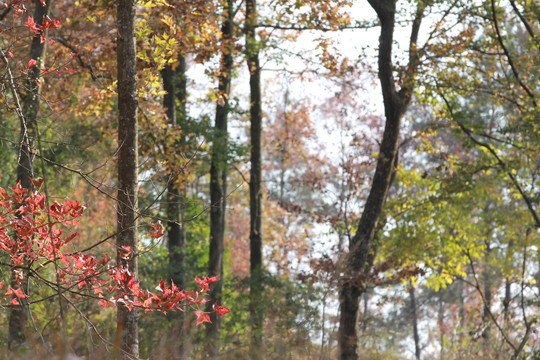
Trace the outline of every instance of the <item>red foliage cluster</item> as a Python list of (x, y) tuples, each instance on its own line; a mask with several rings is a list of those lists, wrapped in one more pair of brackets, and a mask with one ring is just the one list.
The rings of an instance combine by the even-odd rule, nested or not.
[[(77, 296), (93, 296), (104, 307), (122, 304), (129, 309), (140, 308), (146, 312), (155, 311), (182, 310), (189, 306), (197, 307), (209, 301), (205, 296), (210, 283), (217, 281), (217, 277), (194, 278), (201, 287), (196, 291), (183, 291), (172, 282), (169, 287), (163, 279), (156, 288), (157, 293), (142, 288), (130, 269), (122, 266), (114, 266), (110, 264), (110, 256), (106, 254), (99, 258), (93, 255), (80, 252), (66, 253), (63, 248), (76, 237), (78, 233), (68, 231), (79, 224), (77, 218), (82, 216), (86, 207), (78, 201), (68, 200), (60, 203), (55, 201), (48, 207), (46, 196), (36, 191), (30, 193), (19, 184), (9, 192), (0, 187), (0, 251), (10, 255), (9, 265), (16, 275), (17, 288), (8, 287), (1, 300), (11, 297), (11, 305), (19, 305), (19, 299), (29, 297), (20, 286), (22, 282), (28, 274), (49, 286), (61, 286), (64, 292)], [(42, 269), (54, 263), (58, 284), (46, 279)], [(157, 238), (163, 236), (165, 230), (159, 221), (151, 226), (154, 230), (149, 232), (150, 237)], [(197, 324), (211, 321), (207, 313), (196, 310)], [(231, 311), (227, 308), (214, 304), (214, 311), (222, 316)], [(135, 255), (130, 247), (124, 247), (121, 256), (127, 258)], [(93, 295), (81, 292), (85, 287), (93, 289)], [(34, 181), (37, 188), (42, 183)], [(5, 285), (0, 281), (0, 290)]]

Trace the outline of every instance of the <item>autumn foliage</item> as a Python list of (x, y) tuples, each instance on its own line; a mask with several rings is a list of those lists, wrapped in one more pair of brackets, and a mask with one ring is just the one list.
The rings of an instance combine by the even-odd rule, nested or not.
[[(155, 311), (165, 312), (175, 310), (183, 311), (189, 307), (193, 307), (197, 316), (197, 324), (210, 321), (208, 314), (197, 308), (209, 301), (205, 297), (211, 283), (217, 281), (217, 277), (194, 278), (201, 288), (194, 291), (185, 291), (177, 287), (173, 282), (169, 285), (162, 279), (154, 291), (140, 288), (140, 283), (133, 275), (130, 269), (112, 264), (110, 256), (106, 253), (100, 257), (96, 257), (86, 250), (70, 251), (69, 243), (77, 237), (76, 229), (86, 206), (75, 200), (55, 201), (49, 204), (49, 199), (38, 191), (29, 192), (18, 184), (8, 191), (0, 187), (0, 250), (9, 256), (9, 265), (16, 275), (14, 284), (6, 287), (0, 281), (0, 288), (5, 290), (1, 300), (19, 306), (22, 298), (31, 303), (40, 299), (32, 299), (22, 286), (26, 277), (31, 277), (38, 282), (57, 291), (59, 296), (74, 297), (88, 296), (94, 298), (102, 307), (124, 305), (129, 309), (138, 308), (146, 312)], [(164, 227), (159, 222), (149, 225), (154, 229), (147, 234), (152, 238), (161, 238), (164, 234)], [(137, 255), (133, 249), (127, 247), (121, 250), (121, 256), (127, 258)], [(231, 310), (215, 304), (213, 310), (222, 317)], [(34, 181), (35, 186), (39, 187), (43, 180)], [(51, 280), (49, 268), (53, 270), (55, 276)]]

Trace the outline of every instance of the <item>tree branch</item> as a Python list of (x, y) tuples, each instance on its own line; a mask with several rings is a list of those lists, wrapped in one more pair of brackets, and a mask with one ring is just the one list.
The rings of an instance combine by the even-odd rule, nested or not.
[(529, 88), (522, 80), (515, 66), (509, 51), (505, 45), (501, 35), (497, 18), (496, 13), (495, 4), (494, 0), (491, 0), (492, 18), (494, 25), (496, 31), (497, 39), (503, 51), (514, 76), (520, 86), (527, 94), (531, 99), (535, 108), (537, 106), (536, 99), (534, 94)]
[(362, 24), (351, 26), (341, 26), (333, 28), (328, 27), (316, 26), (296, 26), (290, 25), (268, 24), (257, 24), (256, 27), (261, 28), (268, 28), (276, 30), (282, 30), (305, 31), (314, 31), (331, 32), (345, 30), (365, 29), (369, 29), (374, 27), (374, 25), (368, 24)]
[(75, 54), (74, 56), (77, 60), (79, 64), (82, 68), (88, 69), (93, 81), (96, 81), (98, 78), (96, 74), (95, 74), (92, 66), (88, 64), (85, 63), (80, 55), (80, 54), (76, 47), (72, 45), (63, 37), (55, 36), (51, 36), (53, 37), (49, 37), (50, 39), (58, 42), (70, 50)]
[(516, 177), (512, 172), (507, 169), (507, 165), (503, 160), (497, 153), (489, 144), (476, 139), (474, 135), (471, 130), (467, 128), (456, 118), (454, 114), (453, 109), (449, 102), (444, 95), (445, 94), (439, 93), (450, 113), (451, 118), (456, 122), (464, 134), (466, 134), (473, 143), (488, 150), (495, 158), (500, 167), (505, 171), (507, 175), (510, 179), (514, 186), (518, 191), (525, 202), (533, 218), (537, 228), (540, 228), (540, 218), (533, 207), (532, 202), (519, 183)]
[(532, 40), (536, 39), (533, 28), (527, 20), (519, 10), (516, 5), (514, 0), (510, 0), (510, 3), (514, 11), (518, 16), (524, 25)]

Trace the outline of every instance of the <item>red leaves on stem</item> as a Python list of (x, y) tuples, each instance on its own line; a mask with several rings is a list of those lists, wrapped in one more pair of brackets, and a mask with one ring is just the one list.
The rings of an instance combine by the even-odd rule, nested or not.
[(201, 280), (200, 278), (196, 277), (195, 276), (195, 280), (200, 286), (202, 291), (209, 291), (209, 284), (217, 281), (219, 276), (219, 275), (214, 277), (208, 278), (206, 275), (205, 278)]
[[(64, 247), (77, 236), (77, 232), (70, 232), (71, 228), (78, 225), (77, 218), (83, 215), (86, 206), (77, 201), (69, 200), (61, 202), (55, 201), (47, 208), (46, 196), (36, 191), (30, 193), (18, 183), (10, 192), (0, 188), (0, 251), (8, 255), (19, 286), (27, 273), (38, 273), (57, 260), (60, 287), (69, 288), (73, 296), (89, 296), (87, 291), (78, 293), (73, 290), (75, 285), (78, 289), (89, 287), (93, 296), (99, 298), (99, 303), (102, 307), (115, 306), (121, 303), (131, 310), (136, 307), (142, 309), (146, 312), (155, 311), (165, 312), (175, 310), (183, 311), (188, 306), (197, 307), (209, 301), (205, 296), (210, 283), (217, 281), (218, 277), (194, 278), (201, 288), (197, 291), (185, 291), (178, 288), (173, 282), (169, 285), (162, 279), (154, 292), (141, 288), (130, 269), (120, 266), (110, 265), (110, 257), (106, 254), (99, 259), (94, 255), (80, 252), (64, 253)], [(29, 297), (22, 288), (9, 288), (0, 299), (0, 303), (9, 296), (11, 305), (19, 305), (19, 299)], [(150, 225), (153, 229), (149, 235), (154, 238), (162, 237), (165, 231), (160, 222)], [(210, 322), (209, 314), (196, 309), (197, 323)], [(214, 310), (220, 317), (231, 311), (214, 303)], [(134, 255), (130, 247), (123, 247), (123, 256), (129, 257)], [(37, 189), (41, 186), (43, 179), (31, 181)], [(0, 290), (4, 286), (0, 281)]]
[(39, 25), (36, 24), (33, 18), (34, 17), (29, 16), (27, 19), (27, 23), (23, 26), (30, 28), (29, 29), (36, 34), (39, 34), (41, 30)]

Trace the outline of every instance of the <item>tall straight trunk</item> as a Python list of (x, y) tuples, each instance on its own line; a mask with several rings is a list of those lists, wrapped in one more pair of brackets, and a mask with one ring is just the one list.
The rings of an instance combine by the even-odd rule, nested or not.
[(445, 354), (444, 347), (445, 332), (444, 325), (444, 302), (442, 297), (444, 293), (440, 292), (438, 298), (438, 317), (439, 335), (439, 339), (440, 351), (439, 356), (440, 360), (444, 360), (444, 352)]
[[(40, 96), (41, 86), (35, 81), (39, 78), (40, 72), (39, 68), (44, 68), (44, 62), (46, 42), (41, 42), (41, 34), (35, 34), (32, 40), (30, 51), (30, 58), (36, 60), (38, 64), (30, 69), (28, 80), (26, 84), (27, 93), (23, 96), (23, 116), (20, 125), (20, 143), (17, 168), (17, 181), (21, 183), (21, 187), (31, 191), (32, 187), (31, 179), (34, 175), (33, 162), (35, 151), (35, 145), (37, 130), (37, 120), (40, 104)], [(8, 347), (15, 350), (26, 339), (24, 334), (28, 318), (27, 299), (20, 299), (21, 305), (12, 307), (9, 316)], [(43, 25), (43, 21), (49, 12), (50, 3), (48, 0), (45, 6), (38, 0), (34, 0), (35, 10), (33, 16), (36, 24)], [(12, 286), (17, 286), (14, 272), (12, 275)], [(22, 286), (26, 288), (29, 282), (25, 281)]]
[[(184, 261), (185, 253), (186, 237), (183, 206), (185, 202), (185, 191), (179, 188), (178, 180), (179, 170), (174, 168), (175, 164), (169, 164), (167, 192), (167, 222), (169, 269), (170, 275), (175, 284), (181, 288), (185, 288), (185, 268)], [(185, 117), (186, 84), (185, 65), (185, 60), (183, 56), (178, 56), (179, 63), (175, 71), (169, 64), (161, 72), (164, 89), (167, 93), (164, 97), (163, 104), (166, 109), (166, 113), (169, 123), (172, 128), (182, 124)], [(177, 345), (176, 354), (180, 359), (185, 358), (185, 319), (182, 311), (168, 315), (174, 320), (174, 329), (173, 336), (180, 339)], [(172, 147), (166, 148), (166, 152), (178, 152), (177, 143)], [(176, 98), (180, 103), (180, 107), (178, 112), (176, 106)], [(179, 144), (181, 148), (184, 141), (184, 135), (183, 134)], [(177, 92), (177, 82), (180, 88)], [(179, 76), (181, 81), (176, 81)]]
[[(136, 278), (138, 277), (137, 258), (135, 254), (137, 250), (138, 172), (138, 153), (137, 110), (138, 103), (137, 86), (136, 58), (134, 24), (135, 16), (135, 0), (118, 0), (117, 5), (117, 24), (118, 28), (117, 41), (117, 62), (118, 120), (118, 179), (117, 210), (117, 236), (116, 243), (119, 250), (117, 256), (117, 264), (127, 268)], [(139, 357), (138, 324), (138, 314), (136, 308), (130, 311), (119, 303), (117, 311), (117, 336), (116, 343), (120, 342), (120, 345), (124, 359), (135, 358)], [(132, 248), (132, 255), (127, 259), (121, 256), (121, 249), (126, 246)]]
[[(219, 275), (219, 279), (214, 284), (210, 291), (209, 297), (211, 301), (208, 303), (207, 310), (211, 311), (214, 303), (221, 303), (223, 283), (223, 268), (225, 220), (228, 165), (227, 160), (228, 127), (229, 101), (233, 61), (232, 53), (233, 17), (233, 0), (227, 0), (224, 4), (222, 17), (223, 21), (221, 29), (222, 37), (221, 41), (222, 51), (218, 81), (219, 100), (216, 109), (214, 138), (211, 150), (210, 189), (211, 208), (210, 213), (210, 232), (209, 265), (208, 271), (210, 276)], [(213, 311), (210, 316), (212, 323), (207, 325), (206, 332), (208, 344), (207, 349), (209, 357), (216, 357), (219, 352), (221, 329), (221, 318)]]
[(251, 165), (250, 172), (250, 269), (251, 276), (250, 289), (250, 319), (251, 333), (250, 354), (252, 359), (262, 359), (264, 355), (262, 343), (263, 323), (264, 319), (263, 312), (264, 308), (261, 300), (263, 287), (262, 283), (263, 271), (262, 246), (262, 189), (261, 185), (262, 171), (261, 139), (262, 133), (262, 121), (261, 88), (260, 80), (261, 72), (258, 47), (255, 32), (257, 17), (256, 0), (246, 0), (246, 24), (245, 28), (246, 34), (247, 65), (250, 73), (250, 140), (251, 148), (250, 161)]
[(490, 255), (492, 251), (490, 242), (486, 240), (486, 264), (482, 276), (484, 283), (484, 306), (482, 319), (484, 327), (482, 335), (483, 339), (482, 345), (484, 353), (487, 356), (490, 350), (490, 326), (491, 322), (490, 315), (491, 310), (492, 290), (492, 283), (491, 268), (489, 263), (490, 259)]
[(366, 201), (356, 234), (351, 239), (349, 243), (349, 254), (346, 260), (344, 274), (341, 280), (339, 295), (340, 305), (340, 324), (338, 332), (338, 340), (340, 359), (357, 359), (357, 320), (360, 297), (365, 290), (364, 278), (370, 267), (370, 258), (374, 257), (375, 249), (373, 242), (391, 181), (393, 170), (397, 163), (398, 145), (401, 120), (411, 100), (418, 60), (417, 56), (416, 45), (420, 24), (425, 6), (423, 2), (419, 1), (416, 16), (413, 22), (410, 40), (410, 54), (408, 70), (405, 76), (401, 81), (401, 90), (397, 90), (393, 74), (392, 53), (396, 6), (396, 0), (368, 0), (380, 20), (381, 30), (379, 42), (378, 69), (384, 104), (386, 122), (370, 192)]
[(414, 286), (411, 284), (409, 291), (410, 303), (411, 317), (413, 328), (413, 335), (415, 346), (415, 356), (417, 360), (420, 360), (421, 356), (421, 351), (419, 335), (418, 328), (418, 319), (415, 292)]
[(509, 310), (512, 297), (511, 287), (512, 283), (510, 278), (506, 276), (505, 281), (505, 294), (503, 302), (503, 318), (505, 322), (505, 326), (507, 322), (508, 322), (510, 314)]

